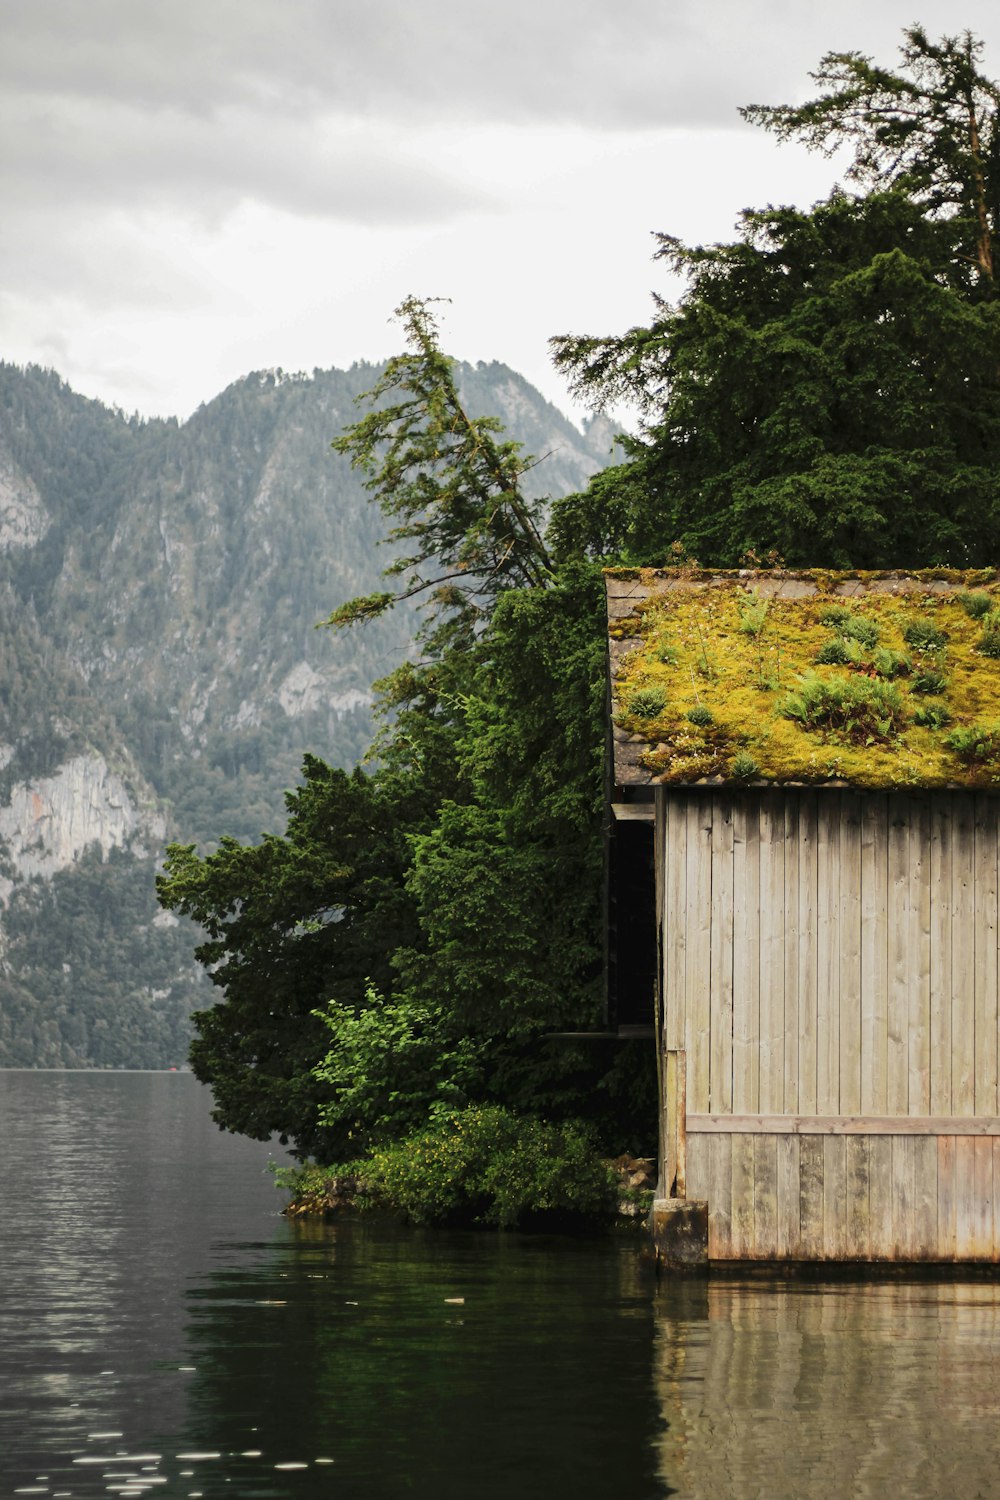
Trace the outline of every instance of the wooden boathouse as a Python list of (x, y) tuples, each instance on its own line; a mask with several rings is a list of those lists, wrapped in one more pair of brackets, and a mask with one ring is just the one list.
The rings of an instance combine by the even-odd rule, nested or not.
[(1000, 794), (1000, 574), (712, 573), (683, 569), (614, 571), (607, 574), (613, 754), (611, 895), (635, 860), (654, 872), (649, 911), (657, 942), (655, 1016), (661, 1103), (660, 1179), (653, 1216), (665, 1258), (710, 1262), (1000, 1262), (1000, 966), (998, 962), (998, 863)]

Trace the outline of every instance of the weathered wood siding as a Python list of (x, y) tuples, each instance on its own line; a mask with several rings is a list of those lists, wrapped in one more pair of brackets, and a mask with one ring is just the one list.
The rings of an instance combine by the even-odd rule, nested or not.
[(687, 1197), (709, 1202), (709, 1259), (1000, 1261), (1000, 1139), (998, 1135), (757, 1132), (690, 1130), (690, 1116), (686, 1155)]
[(657, 810), (663, 910), (663, 998), (666, 1047), (686, 1050), (688, 1107), (690, 1113), (747, 1113), (994, 1116), (998, 1114), (998, 799), (956, 791), (933, 796), (823, 792), (660, 794)]
[(1000, 1259), (1000, 1011), (998, 988), (998, 801), (981, 793), (863, 794), (827, 791), (657, 793), (664, 1047), (686, 1054), (688, 1197), (709, 1200), (711, 1258)]

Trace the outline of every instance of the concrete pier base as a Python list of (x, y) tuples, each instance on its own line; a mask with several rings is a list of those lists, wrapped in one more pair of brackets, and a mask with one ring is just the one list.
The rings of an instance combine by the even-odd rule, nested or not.
[(650, 1220), (654, 1251), (658, 1265), (668, 1269), (692, 1270), (706, 1267), (708, 1259), (708, 1202), (675, 1198), (656, 1198), (653, 1202)]

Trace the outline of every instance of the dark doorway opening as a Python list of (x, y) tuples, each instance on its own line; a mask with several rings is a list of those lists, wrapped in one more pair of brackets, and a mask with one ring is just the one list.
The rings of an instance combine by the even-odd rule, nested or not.
[(613, 1029), (654, 1027), (657, 956), (655, 909), (654, 833), (652, 817), (615, 818), (609, 838), (608, 1021)]

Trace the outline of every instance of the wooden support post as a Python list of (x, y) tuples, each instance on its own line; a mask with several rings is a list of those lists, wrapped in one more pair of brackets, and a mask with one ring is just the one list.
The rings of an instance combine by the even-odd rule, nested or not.
[(663, 1096), (661, 1102), (661, 1116), (663, 1135), (663, 1156), (658, 1194), (653, 1203), (650, 1221), (657, 1267), (679, 1270), (703, 1268), (707, 1263), (708, 1245), (708, 1203), (687, 1200), (686, 1165), (686, 1053), (683, 1049), (665, 1048), (662, 1053)]
[(665, 1052), (665, 1104), (666, 1167), (664, 1182), (667, 1198), (686, 1198), (686, 1051), (668, 1048)]

